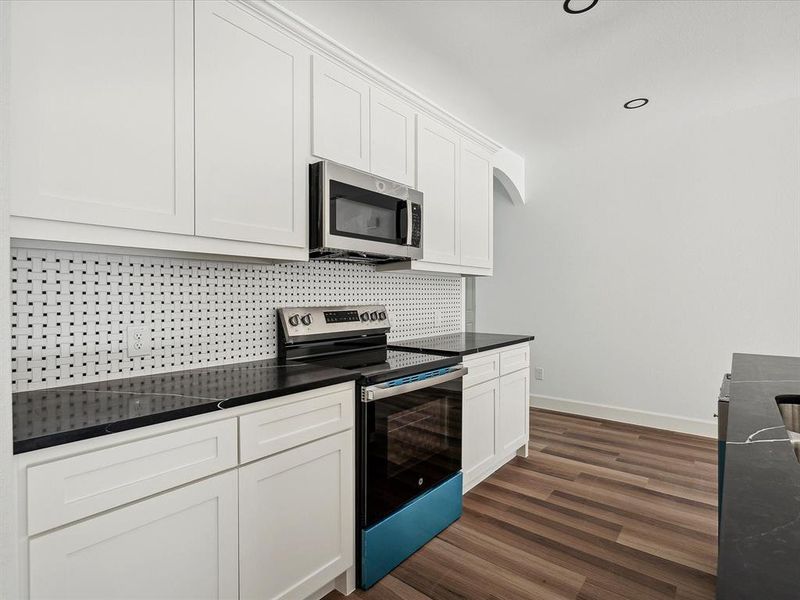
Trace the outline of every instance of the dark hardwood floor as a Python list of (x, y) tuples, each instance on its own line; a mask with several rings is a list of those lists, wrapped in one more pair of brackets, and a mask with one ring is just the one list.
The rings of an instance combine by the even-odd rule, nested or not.
[[(373, 600), (479, 599), (508, 600), (536, 599), (629, 600), (664, 599), (697, 600), (714, 598), (715, 583), (717, 518), (716, 505), (716, 441), (711, 439), (535, 409), (531, 415), (530, 457), (515, 459), (465, 495), (463, 516), (366, 593), (358, 590), (351, 597)], [(334, 591), (325, 600), (344, 598)]]

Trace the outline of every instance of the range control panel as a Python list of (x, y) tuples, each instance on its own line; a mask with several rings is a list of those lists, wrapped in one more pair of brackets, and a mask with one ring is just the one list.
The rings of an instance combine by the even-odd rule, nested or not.
[(278, 317), (279, 323), (288, 342), (300, 338), (307, 340), (317, 336), (321, 338), (341, 337), (373, 333), (385, 333), (389, 331), (391, 325), (388, 313), (384, 305), (361, 305), (357, 306), (325, 307), (287, 307), (278, 309)]
[(324, 311), (324, 315), (326, 323), (360, 322), (359, 314), (357, 310), (343, 310), (341, 311), (333, 310), (331, 311)]

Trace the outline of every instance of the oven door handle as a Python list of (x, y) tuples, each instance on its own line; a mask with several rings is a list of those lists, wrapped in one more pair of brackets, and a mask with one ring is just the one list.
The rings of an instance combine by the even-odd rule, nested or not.
[(462, 377), (467, 374), (468, 368), (459, 364), (456, 368), (444, 374), (434, 377), (395, 386), (391, 386), (387, 384), (378, 384), (364, 388), (362, 392), (362, 402), (366, 403), (390, 397), (433, 386), (453, 380)]

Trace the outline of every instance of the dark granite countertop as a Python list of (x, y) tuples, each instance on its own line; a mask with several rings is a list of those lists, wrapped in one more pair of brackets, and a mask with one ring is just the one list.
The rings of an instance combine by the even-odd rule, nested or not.
[(733, 359), (721, 520), (717, 596), (719, 600), (751, 600), (755, 599), (786, 600), (800, 598), (797, 568), (800, 564), (800, 464), (795, 455), (775, 400), (780, 394), (800, 394), (800, 358), (741, 354), (735, 354)]
[(535, 336), (525, 335), (499, 334), (471, 332), (462, 332), (458, 333), (398, 341), (390, 344), (390, 348), (404, 350), (456, 356), (462, 356), (500, 348), (521, 343), (532, 341)]
[(358, 372), (293, 362), (287, 364), (275, 358), (256, 361), (217, 366), (17, 393), (13, 395), (13, 433), (15, 454), (233, 407), (357, 379)]

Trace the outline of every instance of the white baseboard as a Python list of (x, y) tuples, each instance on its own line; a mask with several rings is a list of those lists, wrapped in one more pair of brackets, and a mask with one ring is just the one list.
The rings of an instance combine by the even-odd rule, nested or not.
[(717, 422), (713, 420), (703, 420), (680, 417), (666, 414), (585, 402), (562, 398), (532, 394), (529, 401), (533, 407), (621, 422), (713, 438), (717, 438)]

